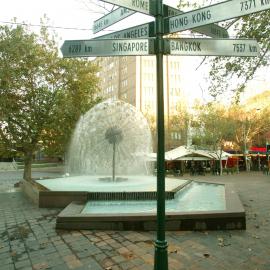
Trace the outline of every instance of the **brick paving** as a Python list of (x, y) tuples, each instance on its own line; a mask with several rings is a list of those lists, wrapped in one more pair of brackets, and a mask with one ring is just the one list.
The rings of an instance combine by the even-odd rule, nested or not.
[[(103, 269), (112, 270), (121, 269), (144, 270), (153, 269), (154, 241), (156, 237), (155, 232), (109, 231), (93, 231), (88, 230), (76, 231), (55, 230), (55, 218), (60, 209), (40, 209), (28, 201), (18, 189), (14, 189), (13, 184), (21, 178), (20, 172), (6, 172), (0, 174), (0, 270), (7, 269), (83, 269), (98, 270)], [(186, 269), (195, 270), (235, 270), (263, 270), (270, 269), (270, 177), (259, 172), (241, 173), (236, 175), (212, 176), (201, 176), (199, 180), (233, 183), (247, 212), (247, 231), (207, 231), (201, 232), (181, 231), (169, 232), (165, 235), (168, 242), (169, 270), (176, 270)], [(185, 176), (190, 179), (198, 179), (198, 177)], [(41, 176), (47, 173), (41, 172)]]

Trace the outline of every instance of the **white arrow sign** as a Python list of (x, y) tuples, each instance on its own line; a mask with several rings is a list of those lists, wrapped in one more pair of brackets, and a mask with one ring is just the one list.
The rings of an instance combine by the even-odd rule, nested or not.
[(139, 38), (143, 38), (154, 37), (154, 22), (149, 22), (151, 23), (148, 23), (136, 26), (122, 30), (118, 31), (108, 34), (104, 35), (94, 38), (95, 39), (123, 39), (132, 38), (130, 39)]
[(104, 2), (111, 3), (111, 4), (120, 6), (143, 13), (147, 14), (149, 15), (153, 13), (152, 10), (154, 8), (150, 7), (150, 0), (101, 0)]
[(143, 55), (147, 55), (154, 54), (154, 39), (136, 39), (132, 40), (128, 39), (124, 39), (114, 40), (110, 39), (108, 40), (69, 40), (65, 41), (61, 48), (61, 51), (64, 57), (81, 57), (108, 56)]
[[(217, 38), (228, 38), (229, 36), (227, 30), (224, 28), (223, 28), (216, 24), (208, 24), (210, 25), (201, 26), (193, 29), (193, 31), (203, 34), (210, 37)], [(164, 7), (164, 11), (165, 17), (169, 17), (174, 16), (181, 14), (184, 14), (184, 12), (170, 6), (164, 4), (163, 7)]]
[(110, 26), (127, 17), (135, 13), (136, 12), (129, 9), (122, 7), (120, 7), (116, 9), (108, 14), (107, 14), (101, 18), (95, 21), (93, 27), (93, 32), (94, 34)]
[(258, 44), (256, 40), (238, 39), (225, 39), (193, 38), (181, 39), (164, 39), (165, 45), (165, 50), (167, 54), (175, 55), (192, 56), (245, 56), (250, 57), (259, 55), (259, 48)]
[(224, 2), (209, 6), (203, 8), (165, 19), (165, 32), (171, 33), (191, 29), (200, 26), (222, 21), (238, 17), (257, 12), (265, 10), (270, 9), (270, 0), (233, 0), (231, 1)]

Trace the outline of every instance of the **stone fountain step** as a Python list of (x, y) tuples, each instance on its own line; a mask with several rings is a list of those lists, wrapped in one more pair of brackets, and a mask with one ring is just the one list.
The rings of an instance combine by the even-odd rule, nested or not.
[[(101, 201), (91, 202), (82, 201), (73, 201), (64, 209), (58, 214), (56, 221), (56, 229), (85, 229), (108, 230), (156, 230), (156, 206), (151, 202), (145, 202), (146, 208), (143, 207), (143, 202), (138, 202), (139, 205), (136, 210), (129, 207), (130, 203), (122, 202), (119, 208), (118, 202), (109, 201), (105, 202)], [(246, 224), (245, 211), (237, 194), (232, 185), (225, 184), (225, 199), (226, 205), (224, 209), (208, 210), (198, 210), (186, 211), (181, 207), (174, 210), (170, 210), (166, 211), (166, 230), (232, 230), (237, 229), (242, 230), (246, 229)], [(114, 204), (117, 204), (117, 211), (113, 211)]]
[[(113, 201), (118, 200), (116, 201), (127, 200), (156, 200), (157, 198), (157, 192), (89, 192), (87, 195), (88, 200), (93, 200), (97, 201), (101, 200), (108, 201), (108, 200)], [(175, 192), (165, 192), (165, 198), (166, 200), (170, 200), (174, 199), (174, 196)]]

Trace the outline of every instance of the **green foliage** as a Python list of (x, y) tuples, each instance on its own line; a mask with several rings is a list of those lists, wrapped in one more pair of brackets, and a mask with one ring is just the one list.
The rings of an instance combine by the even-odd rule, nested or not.
[(58, 56), (58, 50), (52, 36), (51, 38), (45, 28), (41, 29), (40, 35), (32, 33), (26, 28), (22, 26), (18, 26), (14, 28), (9, 26), (0, 26), (0, 134), (1, 144), (4, 145), (6, 150), (20, 152), (30, 161), (35, 151), (39, 148), (45, 149), (52, 154), (59, 155), (63, 153), (68, 142), (76, 122), (79, 118), (81, 114), (88, 110), (95, 102), (95, 94), (98, 90), (97, 85), (97, 79), (95, 75), (96, 69), (89, 61), (83, 60), (63, 59)]
[(229, 118), (226, 108), (219, 104), (213, 103), (208, 103), (210, 104), (202, 105), (197, 107), (197, 119), (194, 125), (198, 127), (195, 128), (196, 134), (192, 140), (196, 141), (199, 145), (214, 151), (223, 150), (224, 146), (227, 141), (231, 141), (234, 139), (235, 135), (236, 128), (235, 124), (233, 120)]
[(261, 138), (270, 130), (270, 121), (269, 114), (270, 116), (270, 111), (268, 107), (261, 108), (260, 110), (253, 108), (249, 108), (242, 105), (232, 105), (228, 110), (231, 119), (233, 119), (236, 125), (235, 143), (238, 147), (238, 149), (244, 152), (244, 150), (249, 148), (250, 146), (258, 144), (258, 138), (262, 144), (260, 146), (265, 144), (265, 139)]
[[(270, 59), (268, 54), (270, 47), (270, 25), (269, 21), (270, 11), (265, 11), (245, 16), (238, 20), (234, 24), (230, 23), (228, 25), (233, 25), (234, 29), (234, 33), (236, 33), (236, 38), (244, 38), (255, 39), (258, 41), (260, 48), (260, 55), (257, 57), (217, 57), (209, 60), (211, 66), (210, 77), (211, 81), (209, 89), (211, 95), (215, 98), (227, 91), (232, 91), (235, 102), (239, 102), (240, 95), (245, 89), (247, 82), (252, 79), (257, 70), (261, 67), (269, 65)], [(231, 85), (234, 80), (236, 84), (232, 89)]]
[[(269, 24), (270, 11), (267, 10), (238, 18), (218, 23), (223, 27), (228, 29), (233, 37), (234, 38), (240, 38), (255, 39), (258, 41), (260, 48), (260, 53), (258, 57), (207, 57), (204, 63), (210, 66), (210, 74), (209, 92), (212, 97), (216, 100), (226, 92), (229, 93), (235, 103), (240, 102), (240, 96), (245, 90), (246, 85), (248, 81), (252, 80), (257, 70), (262, 67), (270, 65), (269, 48), (270, 50), (270, 22)], [(201, 1), (199, 6), (196, 1), (180, 0), (178, 7), (182, 10), (191, 10), (214, 4), (214, 3), (208, 0)]]

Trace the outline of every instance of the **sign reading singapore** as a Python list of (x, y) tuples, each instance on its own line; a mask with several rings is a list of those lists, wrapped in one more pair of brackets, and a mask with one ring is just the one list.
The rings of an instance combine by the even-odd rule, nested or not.
[(139, 39), (133, 40), (129, 39), (121, 40), (122, 39), (116, 40), (110, 39), (108, 40), (93, 40), (65, 41), (61, 49), (62, 54), (66, 57), (78, 57), (111, 56), (134, 55), (147, 55), (154, 54), (154, 39)]

